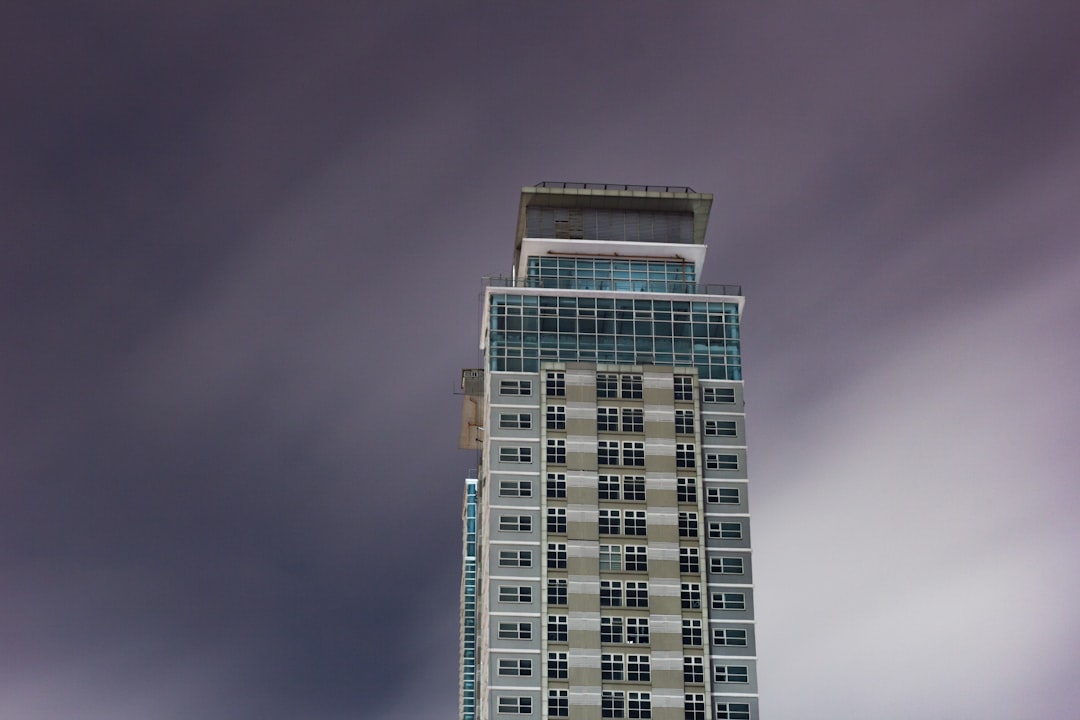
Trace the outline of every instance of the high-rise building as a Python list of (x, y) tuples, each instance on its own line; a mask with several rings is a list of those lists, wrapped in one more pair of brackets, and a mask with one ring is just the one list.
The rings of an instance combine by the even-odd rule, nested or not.
[(713, 197), (687, 188), (545, 182), (522, 189), (512, 275), (484, 281), (481, 341), (484, 367), (464, 371), (461, 447), (479, 450), (478, 471), (465, 482), (461, 720), (651, 718), (656, 720), (757, 719), (758, 703), (739, 326), (744, 299), (738, 286), (701, 284), (705, 232)]

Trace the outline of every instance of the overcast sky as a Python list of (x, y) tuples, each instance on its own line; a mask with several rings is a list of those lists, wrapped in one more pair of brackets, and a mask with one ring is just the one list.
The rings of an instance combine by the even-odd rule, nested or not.
[(744, 285), (744, 348), (763, 719), (856, 720), (1072, 718), (1080, 707), (1080, 442), (1080, 4), (987, 2), (676, 2), (304, 3), (22, 3), (0, 17), (0, 699), (4, 720), (446, 719), (456, 716), (461, 482), (476, 456), (457, 450), (460, 368), (476, 366), (480, 276), (510, 271), (519, 188), (546, 180), (687, 185), (715, 195), (705, 280)]

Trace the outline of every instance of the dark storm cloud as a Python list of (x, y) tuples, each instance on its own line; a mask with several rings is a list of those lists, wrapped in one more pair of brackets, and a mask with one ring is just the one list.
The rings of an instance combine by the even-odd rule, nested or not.
[[(689, 184), (717, 196), (710, 232), (710, 281), (744, 283), (750, 295), (745, 325), (764, 708), (778, 716), (908, 717), (907, 709), (1009, 719), (1038, 704), (1039, 716), (1066, 716), (1076, 691), (1054, 667), (1074, 665), (1078, 629), (1067, 610), (1080, 582), (1065, 549), (1075, 546), (1074, 446), (1065, 428), (1076, 426), (1076, 258), (1078, 137), (1076, 11), (1067, 5), (899, 6), (886, 8), (617, 3), (583, 7), (482, 5), (463, 12), (425, 4), (372, 10), (244, 5), (21, 12), (0, 29), (2, 235), (0, 433), (0, 717), (198, 717), (441, 718), (454, 713), (461, 476), (476, 460), (456, 450), (457, 370), (476, 363), (479, 276), (509, 270), (519, 186), (546, 179)], [(1019, 589), (1002, 598), (1002, 576), (1019, 579)], [(1016, 448), (1026, 448), (1024, 469), (1013, 471)], [(918, 693), (902, 682), (918, 667)], [(841, 706), (853, 683), (866, 690)], [(1001, 640), (992, 628), (1020, 628)]]

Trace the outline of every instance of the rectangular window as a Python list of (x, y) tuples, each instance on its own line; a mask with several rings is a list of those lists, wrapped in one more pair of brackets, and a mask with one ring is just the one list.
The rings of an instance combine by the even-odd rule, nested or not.
[(619, 450), (620, 444), (616, 441), (604, 441), (598, 441), (598, 464), (602, 466), (609, 465), (619, 465)]
[(621, 397), (624, 399), (643, 399), (643, 390), (642, 375), (637, 375), (627, 374), (620, 377), (621, 385)]
[(698, 537), (699, 530), (697, 513), (689, 512), (678, 512), (678, 522), (679, 536), (688, 538), (693, 537)]
[(632, 682), (651, 682), (651, 671), (650, 656), (646, 655), (628, 655), (626, 659), (626, 680)]
[(734, 610), (741, 611), (746, 609), (745, 594), (741, 592), (714, 592), (711, 596), (711, 606), (713, 610)]
[(645, 478), (640, 476), (627, 476), (623, 478), (623, 500), (630, 501), (645, 501)]
[(548, 438), (546, 445), (546, 462), (549, 464), (566, 464), (566, 439), (558, 439)]
[(567, 679), (568, 675), (568, 654), (565, 652), (550, 652), (547, 656), (547, 661), (548, 675), (550, 679)]
[(696, 467), (696, 448), (694, 444), (690, 443), (676, 443), (676, 466), (679, 468), (692, 468)]
[(618, 571), (622, 570), (622, 548), (618, 545), (611, 545), (601, 544), (599, 547), (599, 569), (602, 571)]
[(548, 473), (546, 484), (546, 496), (549, 498), (566, 498), (566, 479), (564, 473)]
[(744, 573), (744, 560), (740, 557), (712, 557), (710, 560), (710, 571), (717, 574), (729, 574), (740, 575)]
[(649, 606), (648, 582), (644, 581), (627, 581), (625, 584), (626, 607), (632, 607), (645, 608)]
[(737, 455), (733, 454), (706, 454), (705, 465), (706, 469), (715, 470), (739, 470), (739, 459)]
[(692, 609), (696, 610), (701, 608), (701, 586), (697, 583), (681, 583), (681, 607), (684, 609)]
[(733, 388), (702, 387), (702, 400), (706, 403), (714, 403), (733, 404), (735, 401), (735, 392)]
[(682, 637), (684, 646), (703, 646), (702, 625), (701, 619), (686, 619), (685, 617), (682, 621)]
[(704, 684), (704, 671), (703, 658), (695, 656), (687, 656), (683, 658), (684, 682), (688, 684)]
[(691, 401), (694, 399), (693, 394), (693, 381), (692, 376), (674, 375), (674, 401)]
[(567, 548), (565, 543), (548, 543), (547, 550), (547, 567), (550, 569), (567, 569)]
[(744, 629), (722, 628), (715, 628), (712, 632), (714, 646), (722, 646), (745, 647), (747, 646), (748, 631)]
[(527, 715), (532, 714), (532, 699), (527, 696), (499, 696), (497, 706), (497, 712), (504, 714), (516, 714)]
[(713, 668), (714, 682), (723, 683), (748, 683), (748, 666), (730, 666), (720, 665)]
[(565, 372), (547, 372), (546, 377), (545, 388), (547, 397), (565, 397), (566, 391)]
[(624, 512), (624, 534), (631, 536), (647, 536), (646, 513), (644, 510), (638, 511), (628, 510)]
[(617, 432), (619, 429), (619, 409), (614, 407), (599, 407), (597, 413), (597, 428), (598, 432)]
[(639, 408), (623, 408), (622, 413), (621, 428), (622, 432), (633, 433), (644, 433), (643, 409)]
[(531, 532), (532, 528), (531, 517), (527, 515), (500, 515), (499, 520), (499, 531), (508, 532)]
[(677, 480), (677, 500), (681, 503), (697, 503), (697, 479), (693, 477), (679, 477)]
[(633, 572), (648, 572), (647, 546), (643, 546), (627, 545), (624, 550), (625, 554), (625, 570)]
[(568, 621), (567, 616), (549, 615), (547, 618), (547, 636), (548, 642), (564, 643), (568, 642)]
[(510, 568), (515, 567), (520, 567), (527, 568), (532, 566), (532, 554), (530, 550), (503, 550), (498, 552), (498, 566)]
[(680, 547), (679, 551), (680, 563), (680, 573), (687, 574), (700, 574), (700, 564), (699, 549), (695, 547)]
[(619, 654), (610, 654), (604, 653), (601, 657), (602, 680), (616, 680), (621, 681), (625, 679), (625, 663), (623, 655)]
[(598, 482), (598, 496), (600, 500), (620, 500), (620, 477), (616, 475), (599, 475)]
[(618, 374), (598, 373), (596, 377), (597, 379), (597, 398), (614, 398), (618, 397)]
[(551, 689), (548, 695), (548, 717), (569, 717), (568, 689)]
[(532, 383), (528, 380), (502, 380), (500, 383), (500, 394), (506, 396), (531, 396), (532, 392)]
[(528, 622), (500, 622), (498, 626), (498, 638), (501, 640), (532, 640), (532, 625)]
[(531, 429), (532, 425), (530, 413), (500, 413), (499, 426), (502, 429)]
[(598, 526), (600, 535), (617, 535), (621, 534), (621, 512), (618, 510), (600, 509), (598, 513)]
[(651, 719), (651, 694), (647, 692), (632, 691), (628, 693), (628, 703), (627, 705), (628, 713), (627, 717), (633, 719)]
[(566, 430), (566, 410), (565, 406), (557, 405), (549, 405), (546, 409), (545, 413), (546, 423), (547, 430)]
[(708, 503), (719, 504), (740, 504), (740, 490), (737, 488), (721, 488), (711, 487), (707, 489), (706, 500)]
[(750, 720), (750, 706), (746, 703), (718, 703), (716, 706), (716, 720)]
[(676, 434), (694, 434), (694, 410), (675, 410), (675, 430)]
[(499, 602), (510, 603), (532, 603), (532, 590), (530, 586), (499, 586), (498, 595)]
[(708, 525), (708, 537), (715, 539), (740, 539), (742, 534), (741, 523), (735, 522), (728, 522), (710, 521)]
[(528, 463), (532, 462), (532, 453), (530, 447), (501, 447), (499, 453), (499, 461), (506, 463)]
[(626, 619), (627, 642), (633, 644), (648, 645), (650, 641), (649, 619), (646, 617), (630, 617)]
[(498, 662), (498, 669), (497, 673), (499, 676), (522, 677), (528, 677), (532, 676), (532, 659), (511, 659), (501, 658)]
[(625, 718), (625, 695), (623, 691), (618, 691), (602, 690), (601, 718)]
[(704, 423), (704, 434), (708, 436), (714, 436), (733, 437), (737, 436), (737, 426), (736, 421), (728, 420), (706, 420)]
[(502, 480), (499, 484), (499, 497), (532, 497), (532, 482), (529, 480)]
[(602, 580), (600, 583), (600, 605), (603, 607), (623, 607), (623, 589), (621, 581), (614, 581)]
[(624, 620), (620, 617), (601, 617), (601, 643), (614, 644), (620, 644), (624, 642)]
[(549, 578), (547, 586), (547, 601), (549, 605), (562, 606), (568, 604), (568, 581), (564, 578)]
[(565, 534), (567, 531), (567, 517), (565, 508), (548, 508), (547, 513), (547, 533)]
[(636, 467), (644, 467), (645, 463), (644, 446), (644, 442), (622, 442), (623, 455), (622, 464), (626, 466)]
[(705, 705), (704, 694), (686, 694), (684, 697), (684, 716), (685, 720), (705, 720)]

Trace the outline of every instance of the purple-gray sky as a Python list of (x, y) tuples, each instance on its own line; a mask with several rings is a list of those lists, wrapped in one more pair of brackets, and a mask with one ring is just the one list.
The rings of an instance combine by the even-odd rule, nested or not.
[(1072, 718), (1080, 707), (1080, 488), (1080, 380), (1080, 5), (1068, 2), (858, 3), (382, 3), (52, 3), (21, 3), (0, 20), (0, 718), (16, 720), (442, 719), (456, 714), (460, 480), (476, 459), (456, 450), (459, 370), (477, 363), (479, 276), (509, 271), (519, 187), (542, 180), (683, 184), (715, 194), (706, 280), (742, 284), (748, 297), (744, 326), (762, 709), (767, 719)]

